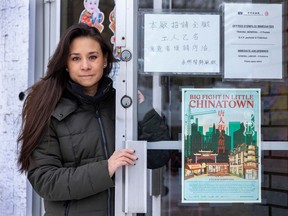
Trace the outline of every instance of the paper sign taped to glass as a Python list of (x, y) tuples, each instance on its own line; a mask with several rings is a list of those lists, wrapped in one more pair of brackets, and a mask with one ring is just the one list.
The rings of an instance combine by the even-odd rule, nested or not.
[(182, 156), (182, 203), (257, 203), (261, 202), (261, 138), (260, 101), (261, 89), (204, 89), (182, 88)]

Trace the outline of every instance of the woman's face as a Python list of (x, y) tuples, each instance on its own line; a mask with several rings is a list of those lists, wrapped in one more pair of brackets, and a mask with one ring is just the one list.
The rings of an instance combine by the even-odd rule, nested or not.
[(68, 72), (72, 80), (82, 86), (85, 94), (92, 96), (96, 94), (98, 87), (99, 82), (103, 75), (103, 71), (107, 64), (107, 56), (104, 56), (101, 49), (100, 44), (95, 40), (90, 37), (78, 37), (80, 38), (75, 38), (72, 42), (70, 46), (70, 51), (68, 56), (67, 65)]

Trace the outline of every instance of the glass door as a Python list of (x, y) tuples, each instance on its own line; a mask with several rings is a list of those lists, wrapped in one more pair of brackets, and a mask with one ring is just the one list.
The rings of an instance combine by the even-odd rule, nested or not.
[[(222, 1), (146, 0), (127, 0), (107, 1), (99, 1), (99, 8), (103, 13), (105, 18), (102, 23), (104, 27), (103, 33), (107, 40), (111, 40), (116, 56), (119, 60), (115, 67), (114, 79), (117, 92), (116, 107), (116, 149), (127, 147), (134, 147), (139, 158), (136, 166), (117, 171), (115, 181), (115, 212), (116, 216), (142, 215), (157, 216), (170, 216), (179, 215), (183, 216), (246, 215), (266, 216), (287, 215), (288, 211), (287, 199), (288, 195), (288, 102), (287, 54), (287, 0), (281, 1), (283, 9), (283, 31), (282, 38), (283, 62), (283, 78), (278, 80), (272, 79), (259, 80), (255, 79), (235, 80), (223, 80), (223, 45), (225, 41), (223, 34), (223, 17)], [(182, 202), (182, 175), (184, 171), (182, 145), (182, 98), (181, 91), (183, 87), (190, 88), (205, 88), (209, 89), (218, 88), (254, 88), (261, 89), (261, 139), (262, 143), (261, 152), (261, 203), (208, 203), (188, 203)], [(144, 15), (149, 13), (173, 15), (174, 13), (196, 15), (201, 13), (219, 16), (219, 71), (197, 75), (197, 68), (185, 73), (173, 72), (164, 69), (157, 72), (144, 72), (144, 60), (148, 60), (143, 55), (144, 40)], [(83, 1), (74, 1), (62, 0), (61, 5), (61, 32), (73, 23), (77, 23), (84, 8)], [(163, 40), (172, 39), (177, 40), (176, 32), (161, 38)], [(169, 67), (173, 68), (173, 61), (168, 60), (159, 66)], [(207, 42), (216, 40), (214, 34), (206, 34)], [(261, 2), (255, 1), (236, 1), (236, 3), (249, 3), (256, 4)], [(268, 4), (279, 3), (279, 1), (262, 1)], [(187, 36), (182, 34), (182, 40)], [(235, 71), (240, 68), (236, 65)], [(203, 151), (208, 147), (203, 146)], [(115, 24), (116, 28), (110, 26)]]
[[(144, 145), (147, 140), (147, 158), (146, 165), (147, 169), (143, 169), (142, 161), (138, 173), (146, 173), (140, 177), (131, 170), (120, 170), (116, 176), (116, 198), (122, 197), (124, 201), (116, 203), (116, 215), (181, 215), (186, 216), (195, 215), (199, 216), (226, 215), (284, 215), (288, 213), (288, 207), (285, 201), (288, 193), (287, 177), (288, 169), (288, 126), (287, 122), (288, 114), (287, 100), (288, 96), (287, 65), (287, 59), (283, 59), (283, 78), (278, 80), (272, 79), (240, 79), (228, 80), (223, 78), (224, 50), (223, 45), (225, 41), (223, 34), (223, 17), (222, 1), (201, 1), (197, 2), (177, 1), (140, 1), (136, 2), (128, 0), (117, 4), (117, 39), (116, 45), (121, 48), (119, 76), (117, 77), (118, 105), (117, 110), (118, 114), (117, 131), (118, 147)], [(182, 201), (183, 186), (182, 177), (186, 167), (183, 167), (183, 161), (189, 160), (182, 151), (182, 124), (184, 120), (182, 116), (182, 88), (196, 89), (201, 88), (210, 89), (212, 93), (214, 88), (237, 89), (245, 89), (256, 88), (261, 90), (261, 139), (262, 143), (260, 154), (253, 157), (259, 156), (261, 177), (260, 186), (261, 202), (207, 202), (191, 203)], [(204, 14), (220, 16), (219, 37), (219, 71), (199, 73), (195, 67), (185, 73), (167, 71), (167, 65), (171, 65), (170, 59), (161, 63), (160, 67), (154, 62), (154, 68), (166, 68), (157, 72), (145, 71), (144, 67), (152, 67), (145, 65), (144, 42), (150, 43), (145, 38), (145, 32), (144, 15), (149, 14), (169, 14)], [(190, 169), (191, 173), (195, 176), (202, 172), (208, 172), (208, 165), (205, 161), (200, 168)], [(168, 51), (171, 47), (151, 47), (149, 48), (159, 55), (163, 54), (161, 49)], [(162, 40), (173, 39), (177, 40), (177, 30), (169, 35), (162, 36)], [(287, 34), (283, 33), (283, 55), (287, 54)], [(287, 2), (283, 1), (283, 21), (287, 23)], [(196, 126), (195, 130), (203, 139), (208, 140), (207, 136)], [(251, 147), (247, 148), (244, 153), (245, 157), (251, 159)], [(204, 142), (199, 152), (208, 152), (209, 148)], [(205, 38), (214, 41), (217, 32)], [(245, 1), (245, 3), (255, 4), (260, 2), (254, 1)], [(142, 187), (132, 185), (137, 180)], [(144, 152), (139, 152), (139, 158), (145, 156)], [(238, 174), (249, 176), (248, 169), (245, 174)], [(187, 35), (182, 34), (183, 41)], [(212, 24), (212, 20), (205, 24)], [(224, 173), (221, 169), (217, 173)], [(160, 18), (157, 23), (161, 25)], [(133, 200), (137, 199), (137, 205)], [(154, 58), (159, 58), (155, 54)]]

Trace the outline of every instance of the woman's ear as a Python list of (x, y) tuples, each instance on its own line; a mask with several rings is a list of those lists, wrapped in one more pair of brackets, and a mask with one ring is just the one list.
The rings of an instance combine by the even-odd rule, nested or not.
[(104, 61), (103, 68), (106, 68), (107, 66), (108, 59), (107, 54), (104, 56)]

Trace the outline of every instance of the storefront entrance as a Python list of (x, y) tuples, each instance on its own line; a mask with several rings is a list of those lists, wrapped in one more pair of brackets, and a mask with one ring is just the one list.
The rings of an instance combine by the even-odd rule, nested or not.
[[(232, 56), (227, 56), (229, 43), (227, 29), (232, 18), (226, 15), (232, 11), (225, 9), (222, 1), (140, 0), (123, 0), (116, 1), (107, 0), (98, 2), (102, 17), (98, 26), (114, 48), (115, 57), (119, 59), (112, 76), (117, 91), (116, 112), (116, 148), (133, 147), (139, 157), (136, 166), (117, 171), (115, 180), (116, 184), (115, 207), (116, 216), (132, 215), (165, 216), (179, 215), (184, 216), (247, 215), (254, 216), (275, 216), (288, 214), (288, 118), (287, 40), (287, 1), (276, 2), (282, 9), (283, 14), (280, 27), (275, 20), (275, 26), (281, 29), (280, 36), (281, 40), (280, 54), (282, 60), (273, 69), (264, 75), (257, 75), (255, 71), (240, 70), (243, 65), (234, 64), (231, 71), (229, 63), (235, 60)], [(211, 123), (210, 143), (207, 131), (200, 127), (200, 117), (195, 117), (185, 133), (183, 126), (184, 116), (182, 89), (185, 88), (192, 91), (195, 89), (209, 89), (212, 95), (215, 89), (224, 89), (228, 92), (233, 89), (258, 89), (262, 92), (258, 104), (261, 108), (258, 121), (259, 125), (258, 138), (247, 139), (238, 145), (229, 143), (229, 148), (224, 142), (221, 148), (213, 148), (213, 123)], [(225, 187), (225, 181), (232, 172), (236, 178), (249, 179), (259, 179), (259, 199), (252, 201), (246, 197), (239, 201), (230, 201), (220, 196), (206, 202), (194, 197), (185, 202), (183, 195), (187, 189), (183, 188), (184, 180), (205, 176), (212, 176), (223, 182), (221, 186), (225, 191), (229, 184)], [(61, 27), (60, 33), (70, 25), (79, 21), (84, 8), (82, 0), (76, 1), (62, 0), (59, 12)], [(152, 21), (159, 28), (163, 25), (196, 25), (200, 22), (211, 28), (203, 35), (203, 30), (187, 31), (177, 29), (176, 26), (165, 33), (159, 30), (153, 35)], [(189, 145), (183, 144), (183, 133), (189, 134)], [(247, 3), (256, 5), (259, 1), (237, 1), (233, 3)], [(151, 124), (144, 124), (154, 116), (158, 118)], [(249, 145), (254, 140), (261, 141), (261, 145)], [(226, 127), (225, 135), (231, 138), (232, 134)], [(269, 10), (274, 1), (265, 4)], [(183, 15), (186, 23), (179, 23)], [(184, 44), (188, 38), (194, 42)], [(242, 50), (253, 49), (247, 45)], [(203, 194), (208, 189), (202, 186)], [(169, 40), (164, 47), (163, 41)], [(180, 55), (182, 61), (177, 63)], [(248, 11), (255, 15), (256, 11)], [(158, 37), (159, 41), (153, 43)], [(51, 0), (49, 4), (54, 4)], [(218, 156), (222, 153), (222, 158)]]

